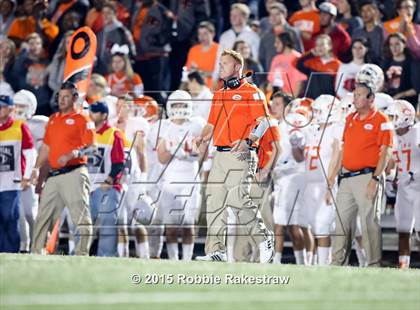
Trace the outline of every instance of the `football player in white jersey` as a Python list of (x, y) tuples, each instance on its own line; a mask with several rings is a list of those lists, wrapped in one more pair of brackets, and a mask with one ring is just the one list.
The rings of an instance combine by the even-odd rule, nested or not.
[(169, 121), (165, 122), (160, 134), (157, 152), (159, 160), (165, 167), (162, 184), (162, 196), (159, 202), (157, 215), (165, 225), (167, 250), (169, 259), (178, 260), (178, 229), (182, 228), (182, 259), (188, 261), (192, 259), (194, 243), (194, 225), (198, 217), (200, 200), (200, 193), (199, 158), (198, 153), (193, 153), (193, 139), (199, 136), (206, 122), (200, 117), (192, 117), (192, 100), (190, 94), (181, 90), (177, 90), (168, 97), (167, 110)]
[[(145, 136), (146, 141), (145, 148), (145, 152), (147, 160), (147, 175), (145, 187), (147, 194), (151, 199), (153, 205), (157, 205), (159, 199), (161, 195), (160, 185), (160, 181), (163, 171), (163, 167), (158, 159), (157, 152), (158, 139), (163, 123), (168, 120), (162, 120), (160, 110), (156, 101), (151, 97), (147, 96), (143, 96), (134, 100), (137, 106), (138, 114), (142, 115), (149, 125), (149, 129)], [(153, 217), (151, 224), (145, 225), (148, 235), (150, 258), (160, 258), (163, 245), (163, 238), (164, 226), (160, 223), (158, 217)]]
[(150, 225), (154, 211), (153, 211), (152, 200), (147, 196), (145, 188), (147, 180), (146, 139), (149, 129), (149, 125), (144, 116), (144, 108), (135, 101), (127, 96), (125, 99), (120, 98), (117, 103), (118, 120), (117, 127), (124, 131), (126, 139), (126, 147), (125, 151), (128, 160), (125, 169), (125, 179), (126, 191), (120, 206), (119, 221), (122, 224), (119, 230), (119, 237), (118, 248), (119, 256), (127, 257), (129, 253), (128, 244), (128, 229), (133, 231), (135, 238), (136, 256), (145, 259), (150, 257), (147, 231), (143, 224)]
[(399, 268), (408, 268), (410, 264), (410, 240), (414, 225), (417, 235), (420, 231), (420, 197), (419, 193), (420, 189), (420, 128), (419, 123), (415, 124), (415, 110), (410, 102), (403, 100), (395, 100), (393, 104), (394, 115), (393, 122), (396, 134), (393, 156), (391, 163), (396, 165), (397, 171), (398, 187), (395, 208), (395, 214), (397, 229), (399, 236)]
[[(283, 250), (285, 231), (286, 227), (292, 240), (294, 253), (297, 264), (305, 264), (306, 258), (306, 254), (304, 234), (301, 227), (302, 221), (302, 217), (301, 213), (304, 183), (304, 164), (296, 161), (293, 156), (293, 147), (289, 137), (295, 137), (296, 132), (301, 132), (299, 127), (308, 124), (308, 119), (293, 108), (293, 111), (287, 114), (288, 107), (292, 98), (281, 92), (278, 92), (273, 95), (270, 107), (271, 113), (273, 117), (279, 120), (279, 124), (281, 139), (280, 143), (281, 153), (273, 172), (274, 184), (274, 205), (273, 214), (275, 237), (275, 255), (272, 263), (280, 264)], [(296, 147), (304, 141), (292, 140)]]
[[(44, 137), (46, 124), (48, 123), (49, 118), (41, 115), (34, 115), (37, 107), (37, 100), (34, 94), (27, 90), (21, 90), (15, 94), (13, 98), (15, 105), (14, 118), (18, 120), (24, 120), (28, 126), (33, 138), (36, 149), (38, 151)], [(30, 248), (30, 244), (32, 237), (32, 231), (38, 208), (38, 194), (35, 193), (35, 187), (32, 185), (21, 192), (21, 198), (19, 222), (21, 242), (20, 249), (21, 252), (28, 252)]]
[[(343, 130), (339, 123), (341, 116), (340, 103), (338, 99), (330, 95), (320, 95), (312, 104), (312, 108), (314, 116), (313, 125), (306, 133), (305, 140), (305, 174), (306, 186), (304, 192), (304, 213), (306, 220), (305, 224), (310, 228), (316, 240), (317, 250), (318, 265), (329, 265), (331, 260), (331, 239), (330, 237), (335, 217), (335, 209), (331, 200), (327, 200), (328, 183), (327, 182), (328, 172), (331, 170), (330, 165), (335, 163), (334, 157), (338, 155), (340, 150)], [(335, 193), (337, 189), (332, 187), (331, 191)]]

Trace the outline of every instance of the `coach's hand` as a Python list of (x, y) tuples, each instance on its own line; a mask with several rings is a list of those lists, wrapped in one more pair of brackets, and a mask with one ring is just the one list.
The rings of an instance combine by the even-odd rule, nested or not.
[(31, 184), (31, 180), (29, 179), (22, 178), (21, 182), (21, 186), (22, 190), (26, 190)]
[(331, 192), (331, 191), (328, 187), (325, 195), (325, 200), (327, 205), (329, 206), (333, 204), (333, 198)]
[(72, 151), (72, 152), (65, 154), (59, 157), (60, 158), (56, 161), (62, 166), (64, 166), (68, 163), (67, 162), (75, 158), (76, 156), (75, 151)]
[(192, 149), (193, 153), (197, 153), (201, 156), (202, 156), (207, 152), (208, 148), (208, 142), (204, 141), (204, 139), (200, 136), (201, 137), (197, 137), (192, 140), (193, 147)]
[(232, 146), (231, 152), (234, 157), (240, 161), (242, 161), (246, 160), (249, 152), (249, 147), (245, 141), (246, 140), (238, 140), (233, 143), (233, 148)]
[(376, 180), (372, 179), (371, 179), (367, 185), (366, 196), (369, 200), (373, 200), (377, 192), (378, 186), (378, 182)]
[(33, 168), (30, 179), (31, 184), (35, 185), (36, 186), (38, 182), (39, 174), (39, 169), (37, 168)]

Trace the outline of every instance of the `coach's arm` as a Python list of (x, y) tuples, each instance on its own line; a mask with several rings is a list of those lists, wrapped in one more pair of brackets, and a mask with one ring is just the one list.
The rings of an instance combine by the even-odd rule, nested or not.
[(208, 145), (213, 135), (214, 126), (212, 124), (208, 123), (207, 123), (202, 130), (201, 135), (196, 138), (192, 141), (195, 147), (197, 152), (199, 153), (201, 157), (205, 157), (206, 154), (208, 150)]

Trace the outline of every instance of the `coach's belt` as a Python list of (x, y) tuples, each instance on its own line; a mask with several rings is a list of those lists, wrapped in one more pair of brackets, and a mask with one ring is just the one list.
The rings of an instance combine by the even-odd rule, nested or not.
[(59, 176), (57, 175), (59, 175), (68, 173), (83, 166), (87, 166), (84, 164), (77, 164), (79, 165), (74, 165), (61, 168), (52, 170), (49, 171), (49, 177)]
[(376, 169), (377, 168), (373, 168), (369, 167), (370, 168), (366, 168), (356, 171), (351, 171), (343, 173), (344, 172), (340, 173), (339, 178), (344, 179), (342, 178), (346, 178), (353, 177), (370, 173), (373, 173)]
[[(232, 150), (232, 147), (228, 146), (216, 146), (216, 150), (219, 152), (228, 152)], [(248, 149), (252, 151), (254, 151), (257, 149), (254, 147), (249, 147)]]

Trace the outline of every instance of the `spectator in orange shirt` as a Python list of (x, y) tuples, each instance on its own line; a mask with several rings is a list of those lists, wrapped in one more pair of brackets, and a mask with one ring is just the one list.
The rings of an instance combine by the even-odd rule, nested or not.
[(92, 233), (92, 224), (89, 207), (90, 185), (87, 164), (87, 155), (93, 153), (95, 141), (95, 126), (89, 118), (77, 110), (78, 92), (74, 84), (67, 82), (60, 88), (58, 101), (59, 112), (51, 116), (47, 125), (43, 144), (40, 148), (35, 167), (32, 172), (31, 179), (34, 184), (38, 183), (39, 168), (43, 166), (48, 162), (51, 168), (49, 175), (41, 194), (39, 209), (34, 228), (32, 248), (33, 253), (40, 254), (44, 248), (50, 223), (56, 222), (64, 207), (68, 208), (73, 222), (77, 227), (77, 232), (80, 236), (79, 241), (75, 249), (75, 255), (89, 255), (90, 244)]
[(26, 8), (26, 16), (15, 19), (11, 25), (8, 33), (8, 37), (12, 39), (16, 44), (19, 49), (21, 44), (26, 38), (30, 34), (36, 32), (41, 36), (45, 45), (48, 45), (55, 39), (59, 32), (59, 28), (45, 17), (46, 15), (46, 10), (48, 6), (48, 1), (40, 0), (35, 1), (31, 0), (25, 0), (24, 5), (25, 10)]
[(311, 50), (313, 44), (311, 39), (315, 35), (320, 31), (320, 20), (319, 11), (315, 4), (316, 0), (299, 0), (299, 3), (302, 9), (294, 13), (289, 19), (289, 24), (297, 28), (300, 32), (302, 39), (305, 51)]
[(120, 46), (116, 43), (111, 50), (111, 73), (105, 77), (110, 88), (111, 94), (112, 95), (117, 97), (126, 96), (129, 92), (131, 96), (136, 97), (140, 97), (143, 93), (144, 89), (142, 81), (140, 77), (137, 73), (134, 73), (128, 56), (129, 50), (127, 45)]
[(297, 60), (297, 69), (308, 76), (308, 85), (306, 85), (305, 97), (316, 98), (322, 94), (328, 94), (335, 95), (335, 80), (336, 74), (341, 63), (335, 56), (333, 52), (332, 40), (329, 35), (324, 34), (317, 36), (315, 43), (315, 47), (310, 51)]
[(197, 31), (199, 44), (192, 46), (188, 53), (187, 60), (185, 65), (189, 71), (199, 70), (201, 74), (205, 77), (207, 88), (208, 86), (211, 90), (213, 86), (212, 74), (216, 64), (217, 52), (219, 47), (218, 43), (214, 42), (215, 32), (215, 26), (210, 22), (206, 21), (200, 23)]

